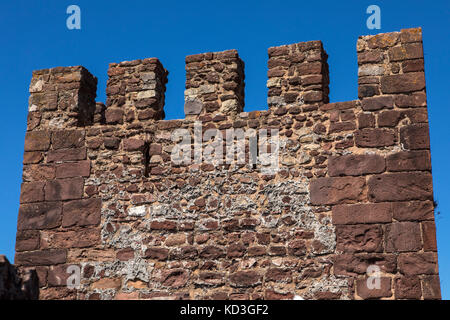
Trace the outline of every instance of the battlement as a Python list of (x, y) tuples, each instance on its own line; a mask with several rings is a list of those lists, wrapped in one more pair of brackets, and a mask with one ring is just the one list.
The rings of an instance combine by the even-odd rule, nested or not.
[[(81, 66), (34, 71), (31, 83), (16, 249), (15, 265), (24, 270), (37, 270), (41, 299), (292, 299), (295, 295), (310, 299), (440, 299), (435, 230), (428, 120), (421, 29), (417, 28), (359, 38), (357, 42), (358, 64), (358, 100), (329, 103), (328, 56), (319, 40), (268, 48), (268, 110), (244, 112), (244, 63), (235, 50), (186, 56), (185, 119), (164, 120), (164, 104), (168, 72), (156, 57), (109, 64), (105, 104), (95, 101), (97, 79)], [(380, 288), (367, 288), (368, 266), (380, 268)], [(80, 269), (81, 281), (76, 288), (67, 287), (68, 266)]]

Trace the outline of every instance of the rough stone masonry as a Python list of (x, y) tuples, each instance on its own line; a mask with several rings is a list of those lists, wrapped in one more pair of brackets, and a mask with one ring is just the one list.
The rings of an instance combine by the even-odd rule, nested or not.
[[(157, 58), (109, 64), (106, 104), (95, 102), (97, 79), (82, 67), (63, 67), (34, 71), (31, 83), (16, 245), (15, 267), (22, 272), (34, 270), (39, 281), (39, 299), (293, 299), (295, 295), (307, 299), (440, 299), (424, 66), (421, 28), (358, 38), (357, 44), (358, 68), (358, 100), (329, 103), (327, 56), (320, 40), (268, 48), (268, 110), (244, 112), (244, 64), (235, 50), (186, 56), (185, 120), (164, 120), (164, 99), (168, 73)], [(261, 174), (259, 165), (235, 162), (216, 165), (206, 162), (174, 165), (170, 155), (177, 143), (171, 137), (175, 129), (194, 130), (195, 123), (200, 123), (203, 130), (215, 129), (225, 134), (230, 129), (254, 130), (277, 129), (279, 133), (279, 170), (273, 174)], [(368, 266), (378, 266), (381, 285), (373, 290), (367, 286)], [(67, 287), (70, 266), (79, 267), (79, 282), (75, 288)], [(202, 141), (204, 147), (218, 142), (212, 140)]]

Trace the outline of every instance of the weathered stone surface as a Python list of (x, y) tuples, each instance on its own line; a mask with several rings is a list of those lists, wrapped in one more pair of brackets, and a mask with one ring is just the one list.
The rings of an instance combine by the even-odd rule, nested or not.
[(44, 189), (45, 183), (43, 182), (29, 182), (27, 183), (22, 183), (21, 187), (20, 202), (23, 203), (36, 202), (43, 201), (44, 199)]
[(56, 167), (56, 178), (62, 178), (83, 177), (89, 177), (90, 173), (90, 163), (89, 159), (84, 161), (58, 164)]
[(416, 276), (421, 274), (430, 275), (434, 275), (438, 273), (437, 257), (437, 253), (428, 252), (423, 253), (408, 253), (400, 254), (398, 260), (398, 267), (400, 272), (405, 275), (410, 276)]
[(333, 260), (334, 262), (333, 266), (335, 275), (350, 276), (354, 277), (354, 276), (367, 274), (368, 268), (369, 266), (374, 265), (378, 266), (381, 272), (391, 273), (395, 273), (397, 268), (397, 258), (395, 254), (371, 253), (353, 253), (349, 254), (339, 254), (335, 256)]
[(130, 151), (143, 150), (144, 145), (144, 141), (139, 139), (133, 138), (129, 138), (131, 139), (127, 139), (123, 140), (123, 146), (124, 150)]
[(424, 276), (422, 279), (422, 284), (423, 298), (426, 300), (430, 300), (441, 299), (441, 295), (440, 284), (439, 276)]
[(46, 131), (31, 131), (26, 133), (25, 140), (25, 148), (24, 146), (25, 151), (47, 151), (50, 145), (50, 136), (51, 136), (50, 132)]
[(175, 288), (179, 288), (185, 286), (189, 278), (189, 275), (187, 271), (182, 269), (175, 269), (171, 270), (167, 270), (163, 271), (159, 281), (161, 282), (162, 286), (166, 287)]
[(145, 252), (144, 258), (145, 257), (151, 259), (160, 260), (162, 261), (167, 259), (168, 257), (169, 250), (165, 248), (157, 247), (151, 247), (153, 248), (148, 248)]
[(83, 194), (83, 190), (84, 182), (83, 178), (70, 178), (66, 179), (59, 179), (48, 181), (45, 185), (45, 201), (66, 200), (77, 199), (81, 198)]
[(80, 147), (82, 148), (63, 149), (55, 150), (48, 151), (47, 162), (53, 162), (74, 161), (82, 160), (86, 159), (86, 148), (84, 147)]
[(16, 265), (30, 266), (53, 265), (61, 264), (66, 262), (67, 253), (66, 250), (56, 249), (58, 250), (49, 250), (33, 251), (16, 253), (15, 260)]
[(413, 173), (397, 173), (377, 175), (371, 176), (368, 180), (369, 199), (374, 202), (393, 201), (420, 200), (427, 200), (432, 199), (432, 179), (431, 174), (415, 172)]
[(260, 284), (262, 280), (262, 276), (256, 271), (237, 271), (229, 276), (229, 280), (231, 285), (237, 287), (250, 287), (255, 286)]
[(423, 72), (412, 72), (410, 73), (394, 75), (386, 75), (381, 78), (381, 89), (383, 93), (405, 93), (410, 92), (419, 91), (425, 88), (425, 78)]
[(78, 226), (82, 226), (99, 225), (101, 217), (101, 212), (102, 200), (98, 198), (92, 198), (90, 199), (76, 200), (64, 203), (63, 212), (62, 227)]
[(16, 237), (16, 243), (15, 248), (17, 252), (24, 251), (30, 251), (37, 250), (39, 247), (40, 238), (39, 235), (39, 231), (35, 230), (27, 230), (21, 231), (21, 229), (19, 229), (20, 224), (19, 222), (18, 231)]
[(311, 203), (316, 204), (328, 204), (347, 203), (353, 201), (357, 201), (362, 199), (364, 194), (365, 179), (360, 177), (335, 177), (331, 178), (321, 178), (312, 180), (310, 187)]
[(422, 295), (421, 282), (419, 278), (415, 277), (400, 277), (395, 280), (395, 299), (414, 299), (419, 300)]
[(46, 232), (42, 234), (40, 243), (41, 249), (66, 248), (68, 249), (73, 248), (80, 248), (93, 247), (100, 243), (100, 229), (94, 228), (87, 228), (82, 230), (70, 231), (56, 231)]
[(374, 111), (386, 108), (390, 109), (393, 108), (394, 103), (394, 99), (393, 96), (380, 96), (376, 97), (370, 97), (363, 99), (362, 98), (361, 105), (362, 109), (366, 111)]
[(84, 142), (85, 132), (82, 130), (64, 130), (60, 131), (56, 131), (52, 133), (52, 147), (55, 151), (57, 149), (70, 148), (78, 148), (84, 146)]
[(432, 201), (411, 201), (407, 202), (399, 202), (393, 203), (394, 219), (400, 221), (411, 221), (432, 220), (434, 217), (434, 206)]
[(386, 252), (397, 252), (420, 251), (422, 248), (422, 244), (420, 227), (419, 223), (413, 222), (399, 222), (397, 223), (392, 223), (386, 227), (385, 240), (385, 248)]
[(423, 247), (425, 251), (437, 251), (436, 230), (435, 223), (432, 221), (424, 221), (426, 222), (422, 222), (422, 231)]
[(364, 299), (374, 299), (386, 297), (392, 297), (391, 282), (391, 278), (381, 277), (380, 280), (380, 288), (374, 288), (368, 287), (367, 283), (367, 279), (360, 279), (356, 280), (356, 291), (357, 295)]
[(330, 176), (357, 176), (366, 174), (377, 173), (382, 173), (385, 169), (385, 161), (383, 157), (378, 155), (356, 155), (351, 154), (347, 155), (339, 156), (334, 156), (330, 157), (328, 164), (328, 170)]
[(390, 171), (431, 171), (431, 162), (430, 155), (429, 151), (411, 151), (410, 152), (404, 151), (392, 154), (387, 156), (386, 160), (387, 170)]
[(369, 128), (364, 128), (355, 132), (355, 141), (357, 146), (362, 147), (378, 147), (391, 146), (395, 144), (396, 138), (395, 133), (392, 129)]
[(51, 229), (57, 227), (61, 225), (61, 219), (62, 207), (61, 203), (57, 202), (43, 202), (45, 203), (22, 204), (19, 209), (18, 226), (18, 230), (41, 229)]
[(392, 221), (392, 217), (393, 211), (391, 203), (379, 203), (375, 204), (363, 204), (343, 205), (339, 205), (333, 206), (332, 212), (333, 224), (350, 224), (373, 223), (386, 223)]
[(383, 251), (382, 230), (379, 225), (362, 225), (340, 225), (336, 226), (337, 250), (344, 253), (359, 252), (379, 252)]
[(413, 150), (418, 149), (430, 149), (430, 144), (428, 124), (413, 124), (408, 126), (402, 127), (400, 130), (400, 141), (404, 147), (404, 148)]

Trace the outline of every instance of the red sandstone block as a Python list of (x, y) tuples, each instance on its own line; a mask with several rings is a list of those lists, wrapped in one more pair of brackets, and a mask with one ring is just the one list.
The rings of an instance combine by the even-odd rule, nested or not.
[(421, 282), (418, 277), (397, 277), (395, 280), (395, 299), (414, 299), (418, 300), (421, 298), (422, 294)]
[(364, 196), (365, 178), (361, 177), (334, 177), (330, 178), (320, 178), (312, 180), (310, 184), (310, 191), (311, 203), (315, 205), (326, 204), (332, 204), (345, 203), (363, 200)]
[(407, 173), (399, 173), (376, 175), (370, 177), (368, 181), (369, 199), (374, 202), (395, 201), (418, 200), (431, 200), (433, 196), (432, 189), (432, 178), (430, 173), (414, 172), (409, 172)]
[(424, 276), (422, 279), (422, 284), (423, 298), (426, 300), (430, 300), (441, 299), (440, 281), (438, 275), (434, 276)]
[(66, 262), (67, 254), (66, 250), (43, 250), (39, 251), (22, 252), (16, 253), (15, 260), (15, 264), (23, 266), (35, 266), (50, 265), (54, 265), (61, 264)]
[(397, 265), (397, 259), (395, 254), (373, 253), (353, 253), (351, 254), (338, 254), (334, 256), (333, 261), (334, 274), (338, 275), (354, 277), (358, 275), (363, 275), (367, 273), (367, 270), (370, 265), (375, 265), (380, 268), (381, 272), (390, 273), (396, 273)]
[(350, 154), (339, 156), (330, 156), (328, 164), (328, 172), (330, 176), (355, 176), (374, 173), (382, 173), (385, 169), (385, 160), (383, 156), (372, 154), (358, 155)]
[(422, 40), (422, 31), (420, 27), (416, 28), (414, 28), (402, 29), (400, 33), (400, 39), (402, 43), (417, 42), (421, 42)]
[(24, 181), (40, 181), (51, 180), (55, 178), (55, 167), (51, 165), (45, 165), (39, 164), (37, 165), (27, 165), (23, 167), (23, 175)]
[(410, 43), (402, 46), (390, 48), (388, 51), (388, 53), (390, 61), (397, 61), (423, 58), (423, 52), (422, 43)]
[(201, 258), (211, 260), (213, 260), (221, 258), (225, 256), (225, 251), (220, 247), (210, 245), (203, 248), (201, 250), (199, 254)]
[(41, 182), (39, 181), (37, 182), (28, 182), (22, 183), (21, 187), (20, 202), (23, 203), (35, 202), (44, 201), (44, 188), (45, 182)]
[(401, 112), (396, 110), (387, 110), (389, 111), (384, 111), (378, 114), (377, 121), (379, 127), (396, 127), (401, 117)]
[(376, 96), (381, 94), (378, 84), (360, 84), (358, 87), (358, 98), (362, 100), (363, 99), (369, 97)]
[(132, 151), (143, 150), (144, 146), (144, 141), (140, 139), (132, 138), (128, 139), (124, 139), (122, 143), (123, 143), (123, 146), (124, 150), (128, 151)]
[(69, 272), (68, 273), (68, 268), (72, 265), (68, 264), (62, 264), (64, 265), (50, 266), (48, 269), (48, 286), (51, 287), (63, 287), (67, 286), (68, 280), (67, 282), (68, 278), (73, 274)]
[(123, 123), (123, 119), (124, 111), (122, 108), (116, 108), (110, 107), (106, 109), (105, 114), (106, 123), (111, 124), (121, 124)]
[(261, 283), (262, 279), (262, 276), (256, 271), (251, 270), (249, 271), (238, 271), (230, 275), (229, 278), (230, 285), (234, 287), (252, 287), (257, 285)]
[(381, 78), (381, 89), (383, 93), (404, 93), (418, 91), (425, 89), (425, 78), (423, 72), (413, 72), (411, 73), (392, 75), (386, 75)]
[(380, 289), (369, 287), (367, 283), (367, 278), (361, 279), (356, 279), (356, 291), (357, 295), (363, 299), (377, 299), (385, 297), (392, 297), (391, 282), (391, 278), (385, 277), (380, 277)]
[(414, 221), (433, 220), (434, 216), (434, 206), (432, 201), (409, 201), (407, 202), (397, 202), (393, 203), (393, 211), (394, 219), (398, 221)]
[(339, 205), (333, 206), (332, 210), (332, 214), (333, 224), (337, 225), (340, 224), (348, 224), (371, 223), (384, 223), (392, 221), (392, 207), (390, 203), (379, 203), (375, 204), (365, 204), (343, 205)]
[(401, 108), (418, 107), (425, 107), (427, 103), (426, 100), (426, 96), (425, 92), (417, 92), (407, 95), (401, 94), (395, 95), (395, 105)]
[(358, 128), (360, 129), (367, 128), (371, 128), (375, 127), (375, 116), (372, 114), (364, 113), (362, 113), (358, 115)]
[(280, 268), (272, 268), (268, 269), (265, 275), (265, 280), (267, 281), (271, 281), (283, 283), (288, 283), (292, 282), (292, 272), (290, 269)]
[(437, 253), (433, 252), (417, 252), (415, 253), (403, 253), (399, 255), (398, 261), (398, 265), (399, 271), (403, 274), (408, 276), (429, 275), (434, 275), (438, 274)]
[(320, 107), (320, 109), (324, 111), (337, 110), (343, 110), (356, 108), (358, 102), (356, 100), (352, 101), (340, 102), (325, 104)]
[(39, 249), (39, 245), (40, 241), (39, 231), (31, 230), (20, 231), (19, 228), (16, 237), (16, 243), (15, 248), (17, 252), (26, 251), (31, 251)]
[(422, 249), (422, 244), (420, 227), (419, 223), (415, 222), (396, 222), (391, 224), (386, 227), (385, 236), (385, 248), (386, 252), (399, 252), (418, 251)]
[(75, 148), (84, 147), (85, 130), (62, 130), (53, 132), (52, 137), (52, 147), (54, 150), (58, 149), (71, 148)]
[(23, 160), (23, 164), (33, 164), (41, 162), (43, 160), (44, 156), (42, 152), (24, 152)]
[(374, 63), (381, 62), (383, 58), (383, 56), (382, 52), (378, 51), (365, 51), (357, 54), (357, 58), (358, 62), (359, 65), (369, 63)]
[(304, 240), (293, 240), (288, 243), (288, 251), (289, 255), (298, 256), (302, 256), (306, 255), (307, 252), (306, 243)]
[(75, 161), (82, 160), (86, 159), (86, 155), (87, 155), (85, 146), (80, 148), (52, 150), (48, 152), (47, 158), (47, 162), (52, 162), (71, 161)]
[(64, 203), (63, 210), (62, 227), (81, 226), (79, 227), (87, 226), (95, 226), (100, 224), (101, 216), (102, 200), (99, 198), (92, 198), (88, 199), (76, 200)]
[(388, 171), (431, 171), (431, 162), (430, 155), (429, 151), (414, 151), (406, 152), (408, 151), (403, 151), (389, 155), (386, 159), (387, 167)]
[(371, 49), (384, 48), (386, 48), (394, 46), (398, 43), (399, 39), (399, 33), (397, 32), (392, 32), (390, 33), (384, 33), (371, 36), (367, 40), (368, 47)]
[(345, 253), (364, 252), (380, 252), (383, 250), (382, 229), (379, 225), (367, 225), (361, 224), (359, 225), (337, 225), (336, 228), (336, 249)]
[(19, 209), (18, 226), (18, 230), (39, 229), (51, 229), (57, 227), (61, 225), (61, 211), (62, 207), (60, 202), (44, 202), (42, 203), (22, 204)]
[(25, 148), (24, 146), (25, 151), (47, 151), (50, 145), (50, 136), (51, 136), (50, 132), (46, 131), (30, 131), (32, 132), (27, 132), (25, 138)]
[(368, 128), (364, 128), (355, 132), (355, 141), (357, 146), (362, 147), (378, 147), (391, 146), (395, 144), (396, 139), (396, 135), (394, 130), (390, 129)]
[(64, 231), (46, 232), (41, 238), (41, 249), (62, 248), (80, 248), (93, 247), (100, 243), (100, 229), (96, 228), (85, 228), (80, 230), (70, 231)]
[(424, 70), (424, 60), (422, 59), (417, 59), (413, 60), (407, 60), (402, 62), (402, 69), (404, 73), (411, 72), (423, 72)]
[(394, 104), (394, 100), (393, 96), (379, 96), (377, 97), (370, 97), (362, 99), (361, 104), (362, 109), (366, 111), (374, 111), (386, 108), (390, 109), (393, 108)]
[(146, 250), (144, 256), (145, 258), (163, 261), (167, 259), (169, 254), (169, 250), (165, 248), (157, 247), (151, 247)]
[(422, 222), (422, 232), (423, 246), (425, 251), (437, 251), (436, 235), (436, 231), (435, 222), (433, 221), (424, 221), (426, 222)]
[(61, 179), (53, 180), (46, 182), (45, 189), (45, 197), (46, 201), (78, 199), (82, 197), (84, 188), (84, 179), (80, 177), (81, 178), (75, 178)]
[(171, 269), (167, 270), (162, 270), (161, 275), (157, 280), (161, 285), (161, 286), (174, 289), (184, 287), (188, 281), (189, 279), (189, 274), (188, 270), (184, 269)]
[(69, 163), (63, 163), (56, 166), (56, 178), (61, 178), (84, 177), (89, 177), (90, 173), (90, 160), (86, 160), (84, 161), (75, 162)]
[(418, 149), (430, 149), (430, 144), (429, 131), (428, 124), (411, 124), (411, 125), (400, 128), (400, 140), (404, 148), (413, 150)]
[(416, 108), (414, 109), (408, 109), (403, 111), (401, 117), (405, 117), (409, 119), (410, 120), (412, 124), (417, 123), (428, 123), (428, 116), (427, 109), (425, 108)]
[(121, 261), (128, 261), (132, 259), (134, 259), (135, 255), (134, 249), (130, 247), (128, 248), (122, 249), (116, 252), (116, 258)]
[(177, 230), (177, 222), (175, 221), (167, 220), (157, 221), (155, 220), (151, 222), (150, 227), (153, 230), (164, 230), (173, 231)]
[(332, 122), (329, 127), (329, 133), (333, 133), (345, 131), (354, 131), (352, 130), (356, 129), (356, 125), (354, 121), (344, 121), (342, 122)]
[(227, 257), (232, 259), (233, 258), (241, 257), (245, 255), (246, 251), (246, 246), (245, 246), (241, 243), (236, 243), (228, 246), (227, 247)]

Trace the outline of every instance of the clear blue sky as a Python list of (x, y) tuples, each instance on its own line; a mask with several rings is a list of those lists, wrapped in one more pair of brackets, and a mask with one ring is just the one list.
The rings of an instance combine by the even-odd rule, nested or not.
[[(444, 299), (450, 299), (450, 170), (446, 167), (449, 163), (450, 149), (448, 134), (450, 113), (448, 104), (450, 52), (449, 32), (450, 2), (446, 0), (432, 1), (337, 1), (333, 0), (313, 1), (247, 1), (243, 0), (211, 1), (86, 1), (76, 0), (30, 1), (17, 0), (0, 2), (0, 99), (2, 107), (2, 134), (0, 138), (2, 177), (0, 181), (1, 204), (0, 233), (0, 251), (13, 261), (27, 112), (28, 90), (32, 70), (60, 66), (83, 65), (99, 79), (97, 101), (104, 101), (108, 63), (157, 56), (170, 72), (166, 95), (166, 119), (183, 118), (184, 58), (188, 54), (236, 49), (245, 62), (246, 82), (246, 111), (266, 109), (267, 47), (311, 40), (322, 40), (329, 56), (330, 74), (330, 102), (352, 100), (357, 98), (356, 40), (359, 35), (396, 31), (405, 28), (422, 26), (423, 32), (429, 119), (431, 131), (431, 148), (435, 199), (438, 203), (437, 228), (441, 286)], [(81, 9), (81, 30), (68, 30), (66, 26), (66, 7), (76, 3)], [(381, 30), (368, 30), (366, 26), (366, 9), (371, 3), (381, 7)]]

